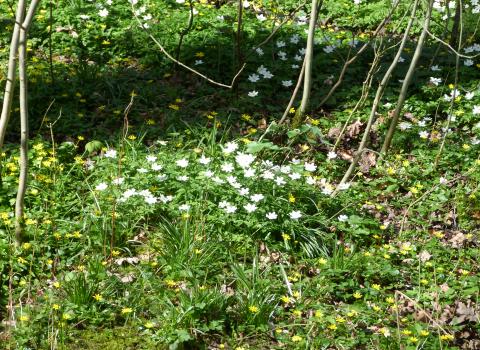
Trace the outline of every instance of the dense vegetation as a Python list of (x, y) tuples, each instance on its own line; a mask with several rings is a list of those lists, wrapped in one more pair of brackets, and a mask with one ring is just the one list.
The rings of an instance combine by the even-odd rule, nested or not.
[[(312, 93), (307, 115), (298, 120), (300, 94), (291, 108), (287, 108), (304, 62), (311, 5), (297, 0), (244, 0), (240, 27), (238, 1), (177, 0), (129, 1), (58, 0), (41, 2), (30, 31), (28, 45), (30, 164), (21, 241), (15, 234), (15, 207), (19, 170), (19, 105), (15, 94), (11, 118), (0, 157), (0, 349), (480, 349), (479, 303), (480, 175), (480, 41), (477, 25), (480, 1), (422, 1), (403, 49), (367, 133), (366, 147), (357, 153), (374, 105), (376, 88), (393, 62), (412, 11), (413, 1), (401, 1), (391, 13), (391, 0), (323, 0), (315, 30)], [(408, 90), (390, 149), (380, 152), (418, 43), (429, 3), (433, 4), (429, 34)], [(0, 81), (5, 84), (16, 1), (0, 0)], [(217, 83), (212, 83), (169, 59), (163, 51)], [(352, 162), (358, 163), (349, 177), (343, 177)]]

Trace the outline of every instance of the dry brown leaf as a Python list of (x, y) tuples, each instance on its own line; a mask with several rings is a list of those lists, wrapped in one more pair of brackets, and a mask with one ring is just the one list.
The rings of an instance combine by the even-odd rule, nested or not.
[(347, 134), (349, 138), (355, 138), (360, 133), (361, 129), (364, 124), (359, 120), (356, 121), (348, 126), (347, 129)]
[(340, 135), (341, 129), (342, 128), (334, 127), (332, 128), (330, 128), (328, 132), (327, 137), (331, 139), (335, 139)]
[(368, 173), (371, 167), (372, 167), (376, 165), (376, 157), (375, 153), (371, 152), (364, 152), (361, 157), (360, 162), (359, 160), (360, 170), (364, 173)]
[(418, 256), (421, 262), (425, 262), (428, 261), (431, 257), (432, 255), (427, 251), (425, 250), (421, 252)]

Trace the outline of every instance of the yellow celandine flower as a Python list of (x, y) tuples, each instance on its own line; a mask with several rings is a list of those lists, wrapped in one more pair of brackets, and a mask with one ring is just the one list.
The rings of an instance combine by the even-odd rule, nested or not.
[(27, 315), (21, 315), (19, 318), (20, 321), (25, 322), (29, 321), (30, 317)]
[(132, 140), (136, 140), (137, 137), (134, 135), (132, 134), (128, 136), (128, 139), (134, 141)]
[(92, 297), (97, 301), (101, 301), (103, 300), (103, 296), (100, 294), (96, 294)]
[(144, 326), (146, 327), (144, 328), (150, 329), (154, 327), (155, 325), (153, 322), (149, 321), (147, 322), (146, 322)]
[(412, 334), (412, 331), (406, 329), (402, 331), (402, 335), (403, 334), (407, 336)]
[(286, 234), (287, 233), (282, 233), (282, 238), (286, 241), (290, 240), (291, 239), (290, 235)]
[(245, 121), (250, 121), (252, 118), (253, 117), (248, 114), (242, 114), (241, 119)]
[(78, 138), (77, 139), (80, 141), (84, 140), (84, 137), (80, 135), (76, 137)]
[(378, 284), (372, 284), (372, 288), (375, 290), (379, 291), (381, 288), (382, 287)]
[(33, 219), (27, 219), (25, 222), (26, 225), (33, 225), (37, 223), (37, 221)]
[(122, 308), (121, 313), (124, 314), (128, 314), (133, 312), (133, 309), (129, 307), (124, 307), (126, 308)]
[(195, 57), (200, 58), (204, 57), (205, 56), (204, 52), (196, 52), (195, 55)]
[(429, 331), (425, 330), (421, 330), (420, 333), (421, 336), (425, 337), (429, 335), (430, 333)]
[(25, 242), (27, 243), (23, 243), (22, 246), (23, 249), (26, 250), (30, 249), (32, 245), (30, 244), (32, 243)]
[(404, 160), (402, 163), (403, 166), (405, 167), (409, 167), (410, 163), (408, 160)]
[(146, 121), (147, 125), (155, 125), (156, 124), (155, 120), (151, 119), (149, 119)]
[(58, 304), (53, 304), (52, 307), (53, 310), (59, 310), (60, 309), (60, 305)]
[(408, 340), (409, 342), (414, 343), (418, 342), (418, 338), (417, 338), (413, 336), (411, 337), (409, 337)]
[(463, 150), (467, 151), (470, 150), (471, 146), (467, 144), (463, 144), (462, 146)]
[(289, 194), (289, 202), (291, 203), (295, 203), (296, 199), (292, 194)]
[(291, 108), (290, 108), (289, 112), (290, 114), (294, 114), (296, 111), (294, 107), (293, 107)]
[(387, 170), (387, 174), (390, 175), (390, 176), (395, 174), (395, 169), (391, 167), (390, 166)]
[(335, 319), (336, 322), (339, 323), (344, 323), (346, 321), (343, 317), (339, 316), (338, 315)]
[(312, 125), (317, 126), (319, 125), (320, 121), (316, 119), (312, 119), (311, 122)]
[(250, 307), (248, 308), (251, 313), (255, 314), (259, 312), (259, 308), (257, 306), (253, 305), (250, 305), (252, 306), (248, 306)]
[(291, 298), (285, 295), (286, 296), (282, 296), (280, 299), (283, 301), (281, 302), (288, 303), (291, 301)]
[(336, 330), (338, 328), (337, 325), (333, 324), (331, 324), (327, 327), (331, 330)]
[(320, 258), (318, 261), (319, 264), (322, 265), (326, 265), (328, 261), (326, 261), (328, 260), (324, 258)]
[(169, 279), (165, 281), (166, 285), (171, 288), (176, 286), (177, 285), (176, 282), (170, 279)]
[(168, 107), (173, 110), (178, 111), (180, 108), (178, 105), (174, 104), (170, 104)]
[(111, 252), (112, 256), (115, 256), (113, 257), (120, 255), (120, 251), (116, 250), (114, 250)]
[(454, 340), (454, 336), (450, 334), (443, 334), (445, 335), (441, 335), (440, 338), (441, 340), (446, 341), (450, 341)]
[(316, 310), (314, 314), (315, 317), (318, 318), (322, 318), (324, 314), (323, 313), (322, 311), (318, 310)]
[(381, 309), (379, 306), (375, 305), (373, 305), (372, 308), (375, 312), (379, 312)]
[(420, 191), (416, 188), (418, 187), (410, 187), (409, 189), (412, 194), (416, 194)]
[(57, 288), (57, 289), (61, 287), (61, 286), (60, 282), (56, 281), (52, 284), (53, 286), (53, 287)]
[(304, 339), (303, 338), (297, 335), (293, 335), (295, 336), (292, 336), (291, 340), (293, 341), (291, 342), (300, 342)]
[(293, 310), (293, 312), (292, 312), (295, 317), (300, 317), (302, 316), (302, 312), (299, 310)]
[(387, 297), (386, 300), (387, 303), (392, 304), (395, 302), (394, 298), (390, 297)]
[(358, 312), (356, 310), (352, 310), (348, 312), (347, 315), (349, 317), (353, 317), (358, 315)]
[(357, 292), (354, 293), (353, 296), (355, 299), (359, 299), (362, 298), (362, 294), (361, 293), (357, 291)]
[(295, 291), (291, 294), (293, 294), (293, 298), (294, 297), (297, 299), (299, 299), (301, 295), (299, 291)]

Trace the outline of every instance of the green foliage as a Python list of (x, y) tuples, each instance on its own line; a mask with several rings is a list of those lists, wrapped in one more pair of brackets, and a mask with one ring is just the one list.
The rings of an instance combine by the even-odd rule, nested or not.
[[(111, 3), (72, 0), (55, 2), (50, 20), (50, 3), (44, 1), (31, 32), (29, 64), (31, 123), (35, 137), (30, 144), (29, 157), (31, 161), (25, 220), (28, 242), (14, 245), (14, 208), (18, 173), (17, 112), (14, 108), (6, 145), (0, 156), (0, 319), (0, 346), (9, 349), (223, 349), (308, 349), (443, 349), (476, 348), (478, 339), (478, 251), (480, 214), (479, 189), (480, 98), (478, 60), (462, 58), (456, 96), (452, 104), (455, 58), (431, 41), (426, 48), (405, 105), (391, 154), (380, 159), (377, 154), (411, 56), (420, 24), (416, 22), (412, 36), (386, 90), (374, 122), (368, 147), (349, 183), (339, 183), (361, 139), (377, 83), (394, 56), (410, 2), (402, 1), (382, 35), (383, 44), (388, 47), (373, 78), (372, 89), (354, 112), (369, 65), (381, 43), (370, 36), (389, 9), (392, 1), (324, 1), (316, 36), (312, 106), (304, 124), (294, 128), (277, 124), (291, 95), (301, 64), (310, 4), (306, 4), (258, 51), (252, 51), (301, 1), (253, 0), (245, 10), (241, 46), (246, 65), (233, 92), (209, 84), (169, 62), (137, 24), (128, 1)], [(196, 16), (179, 52), (179, 59), (215, 80), (229, 84), (237, 69), (236, 44), (236, 1), (195, 1)], [(189, 6), (173, 1), (139, 2), (135, 9), (150, 31), (175, 57), (180, 35), (188, 23)], [(347, 70), (342, 84), (325, 105), (318, 105), (336, 81), (343, 62), (367, 42), (367, 48)], [(464, 53), (475, 49), (475, 16), (472, 3), (464, 15)], [(0, 58), (7, 58), (11, 19), (0, 18)], [(453, 25), (436, 9), (431, 30), (438, 35)], [(11, 17), (8, 2), (0, 1), (0, 12)]]

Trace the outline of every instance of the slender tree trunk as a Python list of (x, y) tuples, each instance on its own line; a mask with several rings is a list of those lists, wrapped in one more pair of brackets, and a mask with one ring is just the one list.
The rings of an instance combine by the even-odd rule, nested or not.
[[(370, 131), (375, 119), (375, 116), (383, 94), (393, 72), (397, 65), (406, 44), (411, 28), (416, 17), (417, 10), (420, 0), (415, 0), (409, 21), (405, 30), (402, 40), (395, 56), (392, 62), (383, 77), (377, 89), (368, 121), (359, 146), (353, 157), (352, 162), (341, 180), (340, 184), (346, 183), (349, 179), (359, 161), (362, 154), (364, 152), (370, 137)], [(337, 195), (339, 186), (337, 188), (332, 195)]]
[(292, 125), (295, 128), (299, 126), (303, 121), (305, 117), (306, 112), (309, 105), (311, 92), (312, 82), (312, 77), (313, 55), (314, 43), (315, 29), (317, 20), (317, 16), (319, 8), (318, 4), (318, 0), (312, 0), (312, 7), (310, 17), (306, 51), (305, 56), (305, 60), (304, 64), (305, 68), (304, 78), (303, 93), (301, 103), (295, 115)]
[[(236, 41), (235, 51), (236, 61), (235, 71), (238, 71), (240, 67), (242, 67), (244, 60), (244, 56), (242, 50), (242, 37), (243, 17), (243, 0), (238, 0), (237, 21)], [(233, 89), (238, 97), (238, 81), (233, 85)]]
[[(450, 104), (448, 114), (447, 124), (445, 128), (445, 132), (437, 155), (435, 159), (434, 165), (435, 169), (437, 167), (447, 139), (449, 132), (450, 125), (452, 118), (453, 111), (457, 93), (459, 76), (460, 62), (460, 56), (456, 53), (456, 59), (454, 81), (454, 92)], [(458, 17), (459, 17), (459, 29), (458, 27), (459, 34), (457, 42), (457, 52), (460, 52), (462, 47), (463, 27), (463, 7), (462, 0), (458, 0), (457, 5), (457, 9), (460, 9)]]
[[(27, 45), (27, 37), (29, 29), (40, 0), (33, 0), (24, 19), (26, 3), (18, 4), (23, 6), (23, 9), (17, 9), (17, 14), (21, 12), (21, 16), (18, 16), (16, 26), (18, 25), (19, 31), (16, 41), (17, 52), (18, 51), (20, 91), (20, 118), (21, 124), (20, 147), (20, 167), (19, 182), (15, 205), (15, 228), (16, 242), (19, 243), (24, 240), (24, 201), (26, 190), (28, 174), (28, 103), (27, 74), (26, 67)], [(6, 117), (4, 126), (5, 130), (8, 123), (8, 118)], [(10, 103), (8, 107), (10, 110), (11, 106), (12, 97), (10, 97)], [(10, 91), (10, 96), (13, 96), (13, 91)], [(16, 65), (12, 69), (16, 71)]]
[(305, 69), (305, 59), (304, 59), (301, 70), (298, 77), (296, 86), (295, 87), (291, 97), (287, 106), (281, 118), (278, 123), (279, 124), (283, 124), (285, 121), (292, 107), (299, 90), (303, 80)]
[(26, 0), (19, 0), (16, 11), (15, 22), (10, 47), (7, 78), (4, 93), (2, 112), (0, 118), (0, 151), (2, 150), (8, 122), (10, 118), (11, 109), (16, 80), (17, 58), (18, 49), (20, 33), (20, 28), (23, 22), (25, 14)]
[[(457, 46), (460, 26), (461, 16), (461, 2), (460, 0), (456, 0), (455, 14), (450, 40), (450, 46), (455, 47)], [(448, 2), (446, 6), (447, 8), (448, 6)]]
[(193, 20), (194, 16), (193, 11), (194, 9), (193, 4), (193, 0), (189, 0), (189, 6), (190, 10), (188, 23), (186, 28), (180, 32), (180, 36), (177, 48), (176, 57), (176, 61), (178, 61), (174, 63), (175, 70), (179, 69), (178, 68), (178, 64), (177, 62), (179, 61), (180, 57), (181, 48), (183, 43), (184, 37), (188, 34), (191, 29), (193, 25)]
[(20, 29), (19, 48), (19, 71), (20, 93), (20, 120), (21, 124), (20, 139), (20, 167), (19, 180), (15, 206), (15, 228), (16, 242), (21, 243), (24, 239), (24, 200), (26, 191), (28, 174), (28, 111), (26, 65), (26, 56), (27, 52), (26, 47), (26, 40), (27, 36), (24, 28)]
[(422, 52), (431, 18), (433, 4), (433, 0), (428, 2), (428, 7), (423, 27), (423, 29), (420, 36), (411, 62), (408, 70), (405, 76), (397, 102), (396, 108), (393, 114), (389, 129), (386, 136), (380, 152), (383, 155), (387, 153), (390, 147), (396, 127), (398, 123), (401, 111), (403, 107), (411, 80), (412, 80), (416, 67)]

